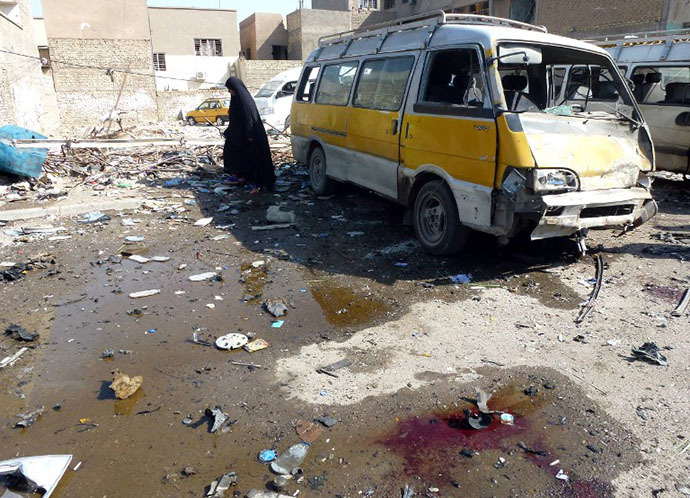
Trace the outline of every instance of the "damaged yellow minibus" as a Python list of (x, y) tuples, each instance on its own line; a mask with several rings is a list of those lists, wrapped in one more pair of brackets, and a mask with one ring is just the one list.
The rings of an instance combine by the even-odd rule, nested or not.
[(321, 195), (331, 192), (336, 182), (351, 182), (406, 206), (420, 244), (432, 254), (451, 254), (461, 250), (471, 229), (493, 234), (505, 241), (520, 231), (530, 230), (532, 239), (585, 234), (589, 228), (637, 226), (657, 213), (646, 173), (654, 169), (654, 152), (648, 128), (629, 89), (610, 56), (603, 49), (571, 39), (547, 34), (545, 28), (498, 18), (437, 12), (323, 38), (305, 62), (291, 109), (292, 145), (295, 158), (308, 165), (312, 190)]

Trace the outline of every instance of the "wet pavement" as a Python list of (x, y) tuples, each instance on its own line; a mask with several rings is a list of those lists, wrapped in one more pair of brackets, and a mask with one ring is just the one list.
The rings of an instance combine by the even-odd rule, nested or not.
[[(32, 350), (13, 366), (0, 371), (1, 457), (70, 453), (79, 469), (67, 472), (52, 497), (202, 496), (209, 483), (227, 471), (239, 474), (238, 492), (264, 488), (275, 476), (256, 459), (260, 450), (272, 448), (280, 453), (303, 439), (312, 440), (300, 482), (290, 481), (286, 493), (301, 490), (300, 496), (398, 496), (406, 483), (421, 496), (543, 496), (583, 498), (615, 496), (614, 480), (641, 463), (640, 442), (631, 429), (559, 369), (489, 366), (469, 367), (476, 380), (459, 383), (453, 375), (416, 372), (434, 379), (420, 388), (402, 388), (391, 394), (369, 396), (354, 404), (328, 403), (329, 390), (320, 393), (323, 403), (308, 403), (293, 395), (295, 387), (276, 378), (275, 367), (309, 345), (345, 341), (366, 329), (402, 318), (414, 303), (439, 301), (471, 308), (491, 306), (491, 300), (479, 297), (482, 289), (501, 289), (522, 299), (532, 299), (545, 311), (536, 316), (509, 316), (512, 329), (534, 328), (537, 339), (547, 330), (550, 313), (574, 314), (591, 287), (592, 264), (578, 258), (573, 242), (516, 243), (505, 249), (486, 237), (475, 236), (466, 252), (455, 258), (433, 258), (421, 250), (410, 227), (402, 226), (402, 209), (351, 187), (331, 199), (320, 199), (308, 193), (302, 171), (284, 174), (283, 192), (253, 196), (240, 188), (223, 197), (193, 190), (152, 188), (151, 195), (164, 205), (193, 199), (188, 212), (173, 216), (163, 209), (146, 209), (123, 216), (142, 220), (134, 227), (121, 225), (122, 215), (103, 225), (81, 225), (70, 219), (61, 221), (74, 239), (57, 242), (44, 240), (3, 248), (2, 259), (16, 261), (48, 252), (55, 261), (12, 284), (0, 284), (3, 329), (13, 322), (42, 334)], [(222, 351), (192, 342), (194, 331), (205, 341), (233, 331), (266, 340), (271, 347), (255, 353)], [(495, 414), (486, 430), (469, 429), (465, 409), (476, 413), (475, 386), (493, 394), (488, 408), (514, 414), (515, 425), (502, 425)], [(250, 227), (265, 224), (265, 208), (278, 202), (296, 211), (297, 227), (276, 231), (252, 231)], [(114, 369), (143, 377), (143, 386), (129, 399), (117, 401), (109, 387)], [(125, 235), (143, 235), (139, 254), (170, 257), (169, 261), (140, 264), (121, 255)], [(668, 284), (659, 274), (639, 291), (672, 303), (685, 283)], [(261, 305), (267, 299), (281, 298), (289, 308), (279, 328)], [(203, 410), (219, 406), (229, 415), (229, 423), (213, 434)], [(13, 429), (17, 414), (44, 406), (45, 412), (31, 428)], [(382, 353), (374, 363), (361, 366), (364, 372), (386, 370), (388, 358)], [(221, 276), (218, 280), (191, 282), (189, 276), (211, 271)], [(329, 429), (311, 422), (325, 413), (339, 422)], [(159, 295), (132, 300), (129, 293), (160, 288)], [(0, 358), (15, 349), (11, 338), (1, 337)], [(191, 224), (203, 215), (216, 217), (209, 228), (196, 227)], [(238, 213), (215, 212), (221, 203), (232, 201)], [(453, 283), (453, 276), (471, 274), (470, 284)], [(612, 246), (613, 232), (594, 240)], [(100, 358), (107, 349), (114, 350), (113, 358)], [(606, 255), (611, 265), (618, 253)], [(196, 472), (185, 477), (185, 466)]]

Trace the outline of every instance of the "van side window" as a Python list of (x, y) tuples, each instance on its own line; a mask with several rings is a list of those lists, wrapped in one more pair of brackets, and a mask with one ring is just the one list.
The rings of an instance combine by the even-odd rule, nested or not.
[(324, 67), (316, 95), (316, 103), (331, 105), (347, 105), (350, 92), (358, 66), (358, 62), (344, 62), (344, 63), (329, 65)]
[(690, 66), (662, 66), (660, 67), (635, 67), (633, 72), (632, 79), (635, 84), (634, 94), (636, 99), (639, 103), (661, 105), (690, 106)]
[(426, 81), (421, 101), (427, 103), (443, 104), (455, 106), (463, 106), (479, 108), (488, 107), (487, 91), (484, 84), (483, 71), (475, 49), (455, 49), (432, 53), (430, 62), (427, 67), (426, 76)]
[(399, 57), (386, 59), (370, 60), (363, 64), (356, 90), (355, 89), (354, 106), (389, 111), (398, 111), (402, 104), (407, 83), (414, 61), (414, 57)]
[(303, 76), (299, 84), (296, 100), (300, 102), (310, 102), (312, 99), (314, 85), (319, 72), (319, 66), (308, 67), (304, 72)]

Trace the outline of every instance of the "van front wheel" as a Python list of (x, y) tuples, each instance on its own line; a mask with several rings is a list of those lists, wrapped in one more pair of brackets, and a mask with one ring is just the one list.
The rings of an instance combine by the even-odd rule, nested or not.
[(456, 203), (449, 187), (442, 180), (433, 180), (422, 186), (415, 200), (414, 209), (414, 225), (416, 236), (425, 250), (433, 255), (450, 255), (459, 252), (464, 245), (469, 234), (469, 229), (460, 223)]
[(309, 175), (311, 187), (315, 194), (322, 196), (331, 194), (335, 188), (335, 182), (326, 176), (326, 160), (323, 148), (317, 147), (312, 152), (309, 159)]

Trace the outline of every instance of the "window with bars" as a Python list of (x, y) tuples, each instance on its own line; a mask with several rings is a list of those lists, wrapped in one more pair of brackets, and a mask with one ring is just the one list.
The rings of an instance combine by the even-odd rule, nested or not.
[(360, 8), (378, 9), (378, 0), (360, 0), (359, 2)]
[(166, 64), (165, 53), (154, 53), (153, 56), (153, 60), (154, 70), (157, 71), (166, 71)]
[(220, 39), (200, 39), (194, 38), (195, 51), (195, 55), (200, 56), (222, 56), (222, 44)]

